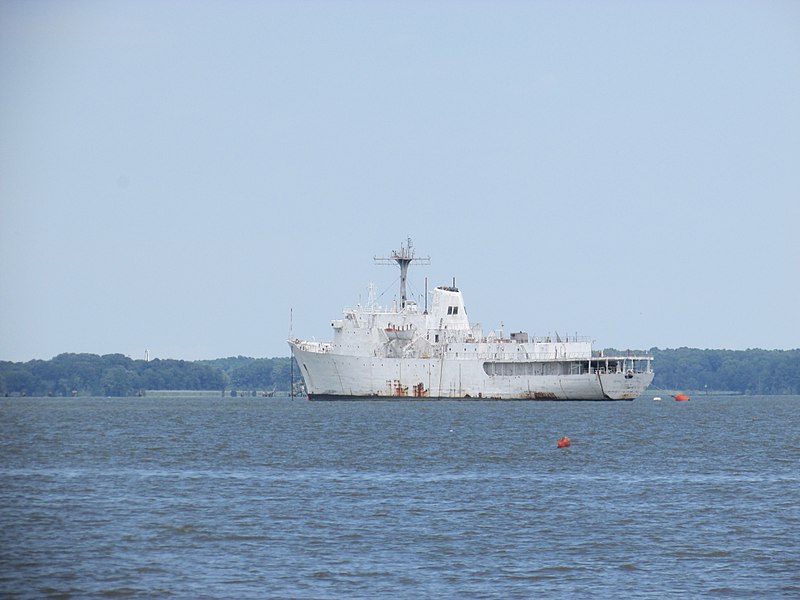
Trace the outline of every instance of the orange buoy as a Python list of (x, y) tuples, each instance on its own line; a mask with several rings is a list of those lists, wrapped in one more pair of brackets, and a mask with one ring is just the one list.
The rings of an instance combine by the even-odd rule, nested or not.
[(571, 446), (571, 441), (569, 437), (565, 436), (563, 436), (558, 440), (557, 445), (558, 448), (566, 448)]
[(675, 394), (674, 399), (677, 401), (689, 401), (690, 399), (689, 397), (684, 394), (680, 393), (676, 395)]

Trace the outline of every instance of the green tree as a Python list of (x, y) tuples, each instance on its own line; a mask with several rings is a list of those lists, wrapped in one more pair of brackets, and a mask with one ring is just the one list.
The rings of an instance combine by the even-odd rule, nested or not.
[(122, 366), (113, 366), (106, 370), (100, 382), (101, 387), (104, 395), (109, 396), (121, 397), (133, 395), (134, 389), (135, 374)]

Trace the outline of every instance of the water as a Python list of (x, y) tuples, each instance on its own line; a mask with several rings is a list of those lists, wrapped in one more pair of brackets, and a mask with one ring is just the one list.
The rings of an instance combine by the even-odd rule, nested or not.
[[(700, 397), (686, 403), (645, 399), (620, 403), (483, 402), (368, 402), (316, 403), (286, 399), (5, 399), (0, 402), (0, 595), (8, 597), (367, 598), (383, 597), (548, 598), (569, 594), (581, 597), (800, 597), (800, 397)], [(564, 433), (572, 438), (572, 448), (559, 451), (555, 442)]]

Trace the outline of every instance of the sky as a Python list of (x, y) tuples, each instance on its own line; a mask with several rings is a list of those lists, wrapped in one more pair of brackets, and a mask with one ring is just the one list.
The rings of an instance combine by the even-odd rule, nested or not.
[(418, 256), (431, 256), (430, 266), (412, 265), (408, 285), (422, 304), (425, 287), (458, 282), (471, 320), (490, 330), (588, 335), (598, 348), (799, 348), (800, 332), (800, 1), (328, 1), (4, 1), (0, 3), (0, 360), (25, 361), (74, 352), (192, 360), (231, 356), (288, 357), (287, 337), (331, 339), (330, 323), (345, 307), (365, 302), (372, 281), (384, 306), (399, 297), (399, 268), (374, 264), (411, 237)]

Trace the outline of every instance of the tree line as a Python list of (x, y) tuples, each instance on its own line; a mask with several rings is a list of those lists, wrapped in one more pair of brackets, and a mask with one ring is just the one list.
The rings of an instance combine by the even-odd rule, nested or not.
[(137, 396), (149, 390), (220, 390), (265, 391), (290, 390), (290, 358), (259, 359), (239, 357), (202, 361), (188, 361), (167, 359), (135, 360), (121, 354), (98, 355), (65, 353), (48, 360), (34, 360), (22, 363), (0, 361), (0, 395), (57, 396), (89, 395), (96, 396)]
[[(135, 360), (120, 354), (99, 355), (89, 354), (61, 354), (49, 360), (34, 360), (20, 363), (0, 361), (0, 395), (57, 396), (85, 395), (104, 396), (135, 396), (149, 390), (199, 390), (281, 392), (290, 390), (293, 359), (287, 357), (271, 358), (232, 357), (200, 361), (166, 360)], [(685, 348), (673, 349), (652, 348), (649, 352), (653, 355), (655, 375), (653, 387), (658, 389), (771, 395), (780, 394), (800, 394), (800, 350), (771, 350), (751, 349), (740, 351)], [(301, 382), (296, 362), (294, 368), (295, 384)], [(614, 349), (607, 349), (606, 354), (617, 353)]]
[(654, 359), (653, 367), (655, 372), (653, 387), (670, 390), (686, 390), (716, 392), (731, 392), (758, 395), (771, 395), (800, 394), (800, 349), (786, 350), (766, 350), (760, 349), (728, 350), (699, 349), (682, 347), (677, 349), (650, 349)]

